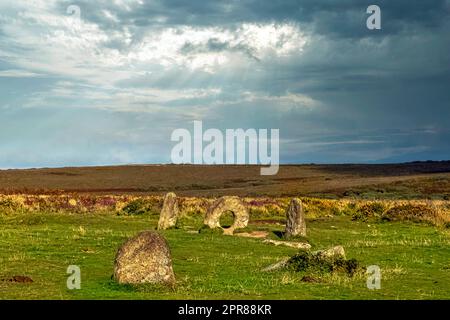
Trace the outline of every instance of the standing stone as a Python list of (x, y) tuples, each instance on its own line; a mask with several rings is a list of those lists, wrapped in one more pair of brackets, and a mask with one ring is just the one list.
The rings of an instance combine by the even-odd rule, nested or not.
[(164, 284), (171, 285), (175, 283), (175, 278), (172, 266), (172, 261), (169, 247), (165, 239), (159, 234), (152, 231), (144, 231), (126, 241), (119, 249), (116, 255), (114, 266), (114, 277), (119, 283), (126, 284), (139, 284), (143, 283)]
[(291, 201), (289, 206), (286, 212), (286, 217), (287, 219), (286, 224), (285, 237), (288, 238), (294, 236), (301, 236), (306, 237), (306, 228), (305, 217), (301, 200), (297, 198), (293, 198)]
[[(242, 202), (239, 197), (235, 196), (224, 196), (215, 201), (210, 207), (207, 212), (205, 217), (204, 224), (212, 228), (222, 228), (224, 233), (228, 235), (233, 235), (235, 229), (244, 228), (247, 226), (249, 219), (249, 214), (247, 209)], [(232, 225), (228, 228), (224, 229), (220, 224), (220, 217), (227, 211), (233, 212), (234, 217), (234, 221)]]
[(178, 205), (178, 201), (175, 193), (170, 192), (165, 195), (164, 200), (163, 206), (158, 224), (158, 230), (164, 230), (175, 226), (176, 224), (179, 211)]

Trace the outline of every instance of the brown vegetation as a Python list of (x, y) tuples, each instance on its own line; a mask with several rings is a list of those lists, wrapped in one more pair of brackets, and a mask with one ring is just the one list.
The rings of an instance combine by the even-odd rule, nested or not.
[(250, 196), (254, 197), (263, 196), (281, 197), (286, 196), (310, 196), (326, 198), (357, 197), (370, 199), (421, 198), (450, 199), (450, 161), (444, 162), (421, 162), (401, 164), (367, 165), (289, 165), (281, 166), (278, 174), (273, 176), (260, 176), (260, 166), (233, 165), (229, 166), (220, 165), (214, 166), (180, 165), (140, 165), (105, 167), (66, 168), (52, 169), (0, 170), (0, 194), (62, 194), (75, 193), (88, 194), (159, 195), (173, 191), (182, 196), (215, 197), (227, 195)]

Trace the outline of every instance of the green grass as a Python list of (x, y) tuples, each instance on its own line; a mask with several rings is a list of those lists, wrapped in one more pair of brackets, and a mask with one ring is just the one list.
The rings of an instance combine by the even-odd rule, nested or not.
[[(227, 236), (204, 232), (197, 234), (190, 232), (201, 228), (202, 222), (200, 215), (185, 218), (178, 224), (179, 228), (163, 232), (171, 248), (177, 283), (175, 288), (156, 286), (128, 286), (116, 284), (111, 278), (116, 250), (124, 240), (143, 230), (154, 230), (158, 219), (157, 215), (118, 216), (111, 214), (61, 214), (27, 213), (28, 214), (0, 215), (0, 278), (9, 278), (16, 275), (25, 275), (34, 279), (33, 283), (15, 283), (0, 281), (0, 299), (7, 299), (450, 299), (450, 230), (405, 222), (380, 223), (351, 221), (350, 217), (337, 217), (307, 221), (308, 229), (308, 240), (315, 250), (327, 248), (334, 245), (343, 245), (349, 258), (355, 258), (363, 265), (379, 265), (382, 271), (381, 290), (367, 290), (365, 274), (350, 278), (345, 275), (333, 274), (320, 276), (320, 283), (307, 283), (300, 280), (306, 274), (287, 271), (264, 273), (261, 269), (281, 259), (296, 254), (296, 249), (263, 244), (262, 240)], [(66, 270), (69, 265), (78, 265), (81, 269), (81, 290), (67, 290), (66, 285), (67, 275)], [(250, 224), (248, 230), (268, 230), (271, 238), (276, 238), (275, 233), (283, 230), (282, 225)]]

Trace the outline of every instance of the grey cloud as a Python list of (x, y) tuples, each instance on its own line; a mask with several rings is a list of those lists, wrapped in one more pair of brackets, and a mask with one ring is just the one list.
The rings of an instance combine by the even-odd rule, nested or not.
[[(369, 34), (364, 26), (367, 18), (366, 8), (375, 2), (366, 0), (343, 0), (339, 1), (329, 0), (318, 1), (314, 0), (286, 0), (282, 1), (238, 0), (207, 1), (197, 0), (193, 1), (173, 0), (163, 1), (144, 1), (143, 5), (130, 5), (130, 10), (124, 10), (112, 2), (95, 3), (90, 1), (80, 1), (76, 3), (83, 9), (83, 18), (96, 23), (105, 28), (121, 28), (125, 26), (143, 28), (150, 27), (183, 25), (200, 26), (230, 26), (245, 22), (293, 21), (300, 23), (306, 28), (315, 33), (340, 37), (363, 37)], [(382, 8), (383, 26), (383, 34), (397, 33), (412, 27), (416, 28), (435, 29), (447, 20), (450, 10), (447, 0), (432, 0), (428, 1), (414, 0), (398, 0), (394, 1), (380, 0), (375, 3)], [(102, 10), (109, 10), (119, 18), (120, 23), (114, 23), (103, 14)], [(61, 11), (65, 9), (70, 2), (66, 1), (61, 4)]]
[(203, 45), (196, 45), (189, 42), (187, 43), (181, 48), (180, 53), (185, 54), (199, 53), (212, 52), (239, 52), (244, 54), (250, 58), (257, 61), (261, 60), (256, 56), (255, 50), (247, 45), (241, 43), (236, 45), (233, 45), (229, 43), (221, 41), (215, 38), (211, 38), (213, 39), (209, 39), (207, 43)]
[[(450, 37), (449, 1), (438, 0), (430, 1), (380, 0), (375, 2), (382, 8), (383, 30), (371, 32), (365, 28), (366, 8), (372, 1), (343, 0), (339, 1), (176, 1), (145, 1), (144, 6), (130, 5), (129, 11), (111, 2), (78, 1), (84, 19), (109, 32), (129, 30), (132, 36), (131, 45), (116, 38), (102, 45), (128, 52), (141, 43), (144, 35), (170, 27), (188, 26), (197, 27), (212, 26), (234, 30), (243, 22), (296, 22), (310, 39), (303, 51), (284, 57), (267, 56), (260, 59), (248, 45), (235, 45), (213, 38), (203, 44), (186, 43), (179, 53), (187, 56), (202, 53), (239, 53), (248, 58), (237, 66), (226, 65), (211, 73), (179, 65), (169, 67), (157, 66), (147, 69), (137, 64), (130, 78), (114, 82), (111, 88), (91, 87), (84, 89), (78, 87), (80, 96), (77, 100), (53, 97), (49, 94), (59, 80), (83, 81), (76, 79), (0, 79), (1, 107), (9, 106), (0, 110), (0, 133), (11, 138), (0, 143), (0, 166), (79, 164), (134, 162), (169, 162), (171, 130), (182, 127), (190, 128), (194, 119), (203, 120), (206, 127), (227, 128), (280, 128), (282, 141), (281, 152), (283, 162), (371, 162), (440, 159), (450, 158), (448, 120), (450, 116)], [(188, 89), (220, 89), (216, 94), (168, 99), (155, 107), (145, 100), (133, 99), (133, 90), (155, 89), (181, 91)], [(131, 92), (122, 109), (115, 110), (117, 93), (125, 89)], [(312, 107), (298, 99), (288, 103), (280, 98), (291, 95), (306, 96), (318, 104)], [(32, 109), (21, 109), (31, 97), (42, 97), (41, 104)], [(0, 65), (2, 70), (18, 69), (13, 60)], [(63, 1), (55, 8), (64, 15), (66, 7), (73, 1)], [(105, 9), (117, 16), (118, 22), (109, 19), (102, 13)], [(101, 94), (107, 98), (90, 98), (90, 93)], [(23, 151), (28, 149), (33, 156), (26, 160)], [(18, 54), (26, 48), (12, 48)], [(245, 99), (246, 92), (256, 99)], [(122, 154), (122, 158), (114, 158), (114, 153)], [(104, 155), (96, 160), (99, 151)], [(2, 41), (7, 35), (0, 33)]]

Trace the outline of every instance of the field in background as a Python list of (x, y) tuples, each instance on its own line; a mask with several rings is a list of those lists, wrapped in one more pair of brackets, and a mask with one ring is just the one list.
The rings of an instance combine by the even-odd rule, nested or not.
[(218, 196), (223, 195), (256, 196), (307, 196), (332, 198), (353, 197), (376, 199), (406, 199), (421, 198), (450, 199), (450, 160), (441, 162), (420, 162), (400, 164), (366, 165), (291, 165), (281, 166), (278, 174), (273, 176), (260, 176), (260, 166), (204, 166), (182, 165), (148, 165), (45, 169), (13, 170), (0, 170), (0, 194), (45, 194), (68, 193), (111, 194), (160, 194), (170, 191), (186, 196)]

